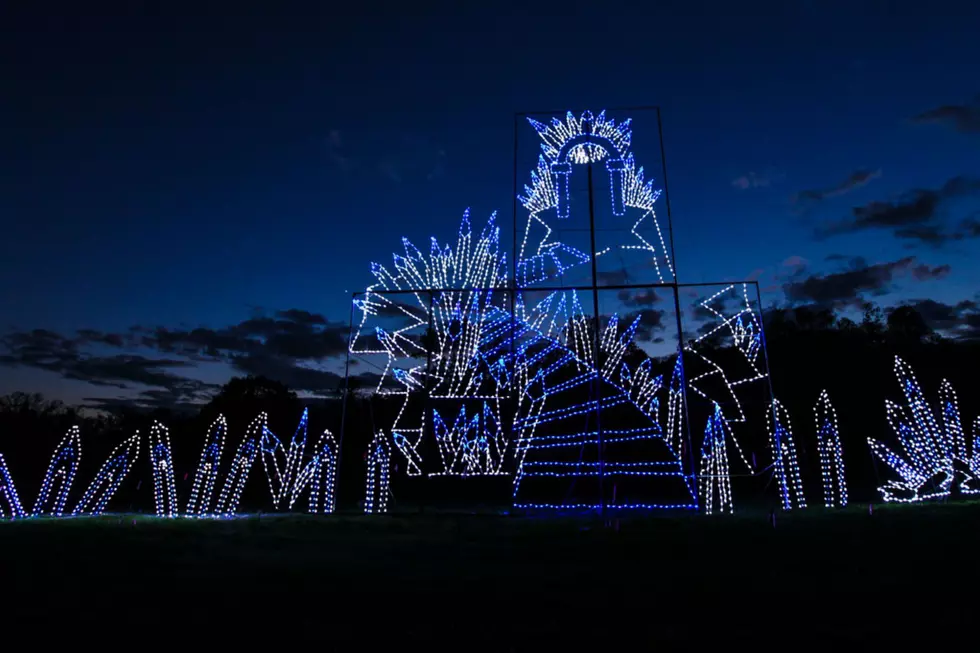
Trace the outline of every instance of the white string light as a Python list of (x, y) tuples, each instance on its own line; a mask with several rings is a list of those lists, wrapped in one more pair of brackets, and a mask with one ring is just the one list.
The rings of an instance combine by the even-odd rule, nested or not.
[(155, 421), (150, 429), (150, 445), (149, 454), (153, 476), (156, 516), (172, 518), (178, 514), (178, 505), (170, 440), (168, 430), (160, 423)]
[(2, 454), (0, 454), (0, 517), (20, 518), (28, 516), (21, 503), (12, 477)]
[(81, 452), (81, 438), (79, 426), (72, 426), (55, 450), (46, 472), (32, 512), (33, 515), (51, 514), (60, 517), (64, 511), (68, 495), (71, 489), (80, 462)]
[(99, 515), (103, 513), (108, 502), (113, 496), (129, 472), (138, 456), (140, 445), (139, 431), (116, 447), (105, 462), (96, 476), (73, 511), (72, 515), (87, 514)]
[(208, 516), (212, 514), (212, 499), (219, 475), (221, 457), (224, 449), (227, 424), (224, 415), (219, 415), (208, 429), (197, 470), (195, 474), (186, 512), (188, 516)]
[(815, 428), (817, 437), (817, 445), (821, 468), (825, 507), (845, 507), (848, 502), (847, 486), (840, 438), (836, 413), (831, 403), (827, 390), (822, 390), (814, 407)]

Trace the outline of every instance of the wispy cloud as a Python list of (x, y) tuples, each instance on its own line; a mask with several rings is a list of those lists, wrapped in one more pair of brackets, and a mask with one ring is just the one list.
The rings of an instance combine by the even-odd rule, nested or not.
[(769, 170), (765, 172), (759, 173), (751, 171), (744, 175), (738, 177), (731, 182), (732, 187), (740, 190), (744, 190), (769, 187), (774, 183), (782, 179), (785, 176), (772, 170)]
[(974, 229), (972, 223), (964, 220), (957, 228), (949, 229), (942, 221), (942, 208), (951, 200), (980, 193), (980, 179), (958, 176), (947, 181), (942, 187), (935, 189), (914, 189), (891, 201), (875, 201), (863, 206), (853, 207), (850, 218), (819, 226), (814, 234), (821, 238), (873, 229), (890, 230), (897, 238), (938, 247), (947, 242), (972, 237), (980, 233), (980, 229)]
[(927, 123), (944, 125), (963, 133), (980, 133), (980, 95), (971, 102), (958, 105), (943, 105), (916, 115), (911, 119), (915, 123)]
[(788, 301), (795, 304), (806, 303), (839, 307), (859, 304), (865, 295), (881, 296), (893, 291), (895, 279), (908, 273), (915, 281), (924, 281), (943, 278), (950, 273), (950, 265), (930, 266), (916, 261), (915, 257), (910, 256), (894, 261), (869, 265), (865, 260), (859, 257), (852, 259), (848, 268), (841, 271), (825, 274), (816, 274), (803, 278), (792, 279), (783, 284), (783, 290)]
[(817, 189), (809, 189), (800, 191), (793, 196), (793, 201), (797, 203), (807, 203), (811, 204), (821, 202), (828, 199), (841, 196), (866, 185), (875, 179), (881, 177), (882, 173), (880, 168), (875, 170), (865, 169), (860, 169), (853, 172), (840, 182), (830, 187)]

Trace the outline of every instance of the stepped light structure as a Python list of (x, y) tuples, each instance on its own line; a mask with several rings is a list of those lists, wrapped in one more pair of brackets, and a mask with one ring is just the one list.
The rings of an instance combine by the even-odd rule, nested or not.
[[(381, 371), (374, 393), (395, 400), (399, 407), (389, 423), (378, 425), (367, 454), (366, 512), (382, 512), (387, 508), (388, 455), (398, 455), (408, 476), (513, 476), (512, 501), (517, 509), (697, 509), (699, 502), (696, 462), (688, 426), (692, 400), (712, 417), (704, 444), (709, 452), (730, 441), (746, 461), (731, 426), (747, 422), (744, 399), (753, 384), (767, 381), (761, 319), (747, 289), (755, 282), (724, 283), (721, 291), (702, 299), (695, 312), (704, 325), (693, 340), (683, 336), (677, 293), (701, 292), (677, 282), (669, 225), (663, 226), (654, 209), (662, 193), (634, 157), (632, 122), (587, 111), (545, 121), (528, 119), (540, 142), (540, 154), (518, 199), (527, 219), (514, 232), (514, 260), (508, 265), (495, 215), (478, 231), (465, 211), (453, 246), (434, 239), (423, 249), (404, 238), (390, 265), (372, 263), (373, 284), (355, 295), (350, 355), (370, 362)], [(647, 351), (653, 332), (665, 330), (667, 310), (631, 310), (661, 301), (657, 288), (674, 297), (678, 347), (662, 357)], [(621, 283), (609, 288), (608, 269), (629, 259), (653, 275), (651, 283)], [(724, 339), (739, 355), (735, 367), (717, 362), (710, 346)], [(599, 292), (605, 288), (616, 291), (619, 309), (606, 316), (599, 311)], [(597, 231), (594, 207), (600, 204), (617, 228)], [(574, 238), (584, 230), (592, 236), (588, 248)], [(587, 202), (583, 204), (577, 184), (587, 183)], [(588, 229), (570, 228), (588, 216)], [(720, 452), (709, 464), (721, 465)]]

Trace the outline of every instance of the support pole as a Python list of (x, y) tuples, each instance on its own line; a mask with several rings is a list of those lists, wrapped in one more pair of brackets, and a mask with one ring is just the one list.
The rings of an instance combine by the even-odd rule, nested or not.
[(339, 441), (338, 446), (336, 465), (334, 496), (334, 511), (338, 509), (339, 503), (338, 499), (340, 484), (340, 473), (346, 422), (347, 405), (349, 400), (349, 381), (351, 346), (351, 340), (353, 329), (353, 319), (354, 299), (355, 293), (351, 293), (350, 305), (349, 328), (348, 333), (346, 359), (345, 365), (344, 386), (342, 396), (342, 409)]
[(600, 336), (598, 288), (596, 253), (596, 240), (592, 162), (587, 163), (588, 187), (588, 197), (590, 228), (591, 248), (592, 287), (594, 318), (594, 362), (595, 366), (594, 393), (596, 404), (597, 460), (598, 464), (599, 507), (600, 517), (605, 514), (603, 436), (601, 423), (602, 395), (601, 391), (602, 379), (599, 357), (600, 353)]
[(679, 298), (679, 290), (673, 232), (671, 208), (669, 197), (666, 157), (664, 144), (661, 112), (658, 106), (656, 112), (661, 154), (665, 203), (667, 215), (670, 250), (670, 255), (673, 259), (670, 264), (673, 275), (675, 315), (678, 334), (678, 357), (680, 361), (682, 398), (689, 465), (692, 481), (692, 492), (696, 506), (699, 502), (698, 497), (698, 485), (696, 461), (691, 432), (690, 415), (687, 394), (686, 368), (684, 362), (684, 336)]

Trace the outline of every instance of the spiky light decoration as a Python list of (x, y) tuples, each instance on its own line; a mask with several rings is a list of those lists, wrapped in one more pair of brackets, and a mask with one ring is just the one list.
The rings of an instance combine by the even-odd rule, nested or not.
[(895, 373), (903, 392), (907, 408), (886, 399), (886, 411), (889, 423), (894, 431), (899, 447), (894, 451), (879, 441), (869, 438), (868, 443), (873, 453), (899, 476), (901, 480), (890, 480), (879, 489), (885, 501), (910, 503), (949, 495), (955, 476), (954, 459), (965, 458), (966, 448), (955, 393), (948, 381), (943, 381), (940, 391), (942, 416), (938, 421), (927, 402), (911, 367), (896, 355), (895, 362)]

